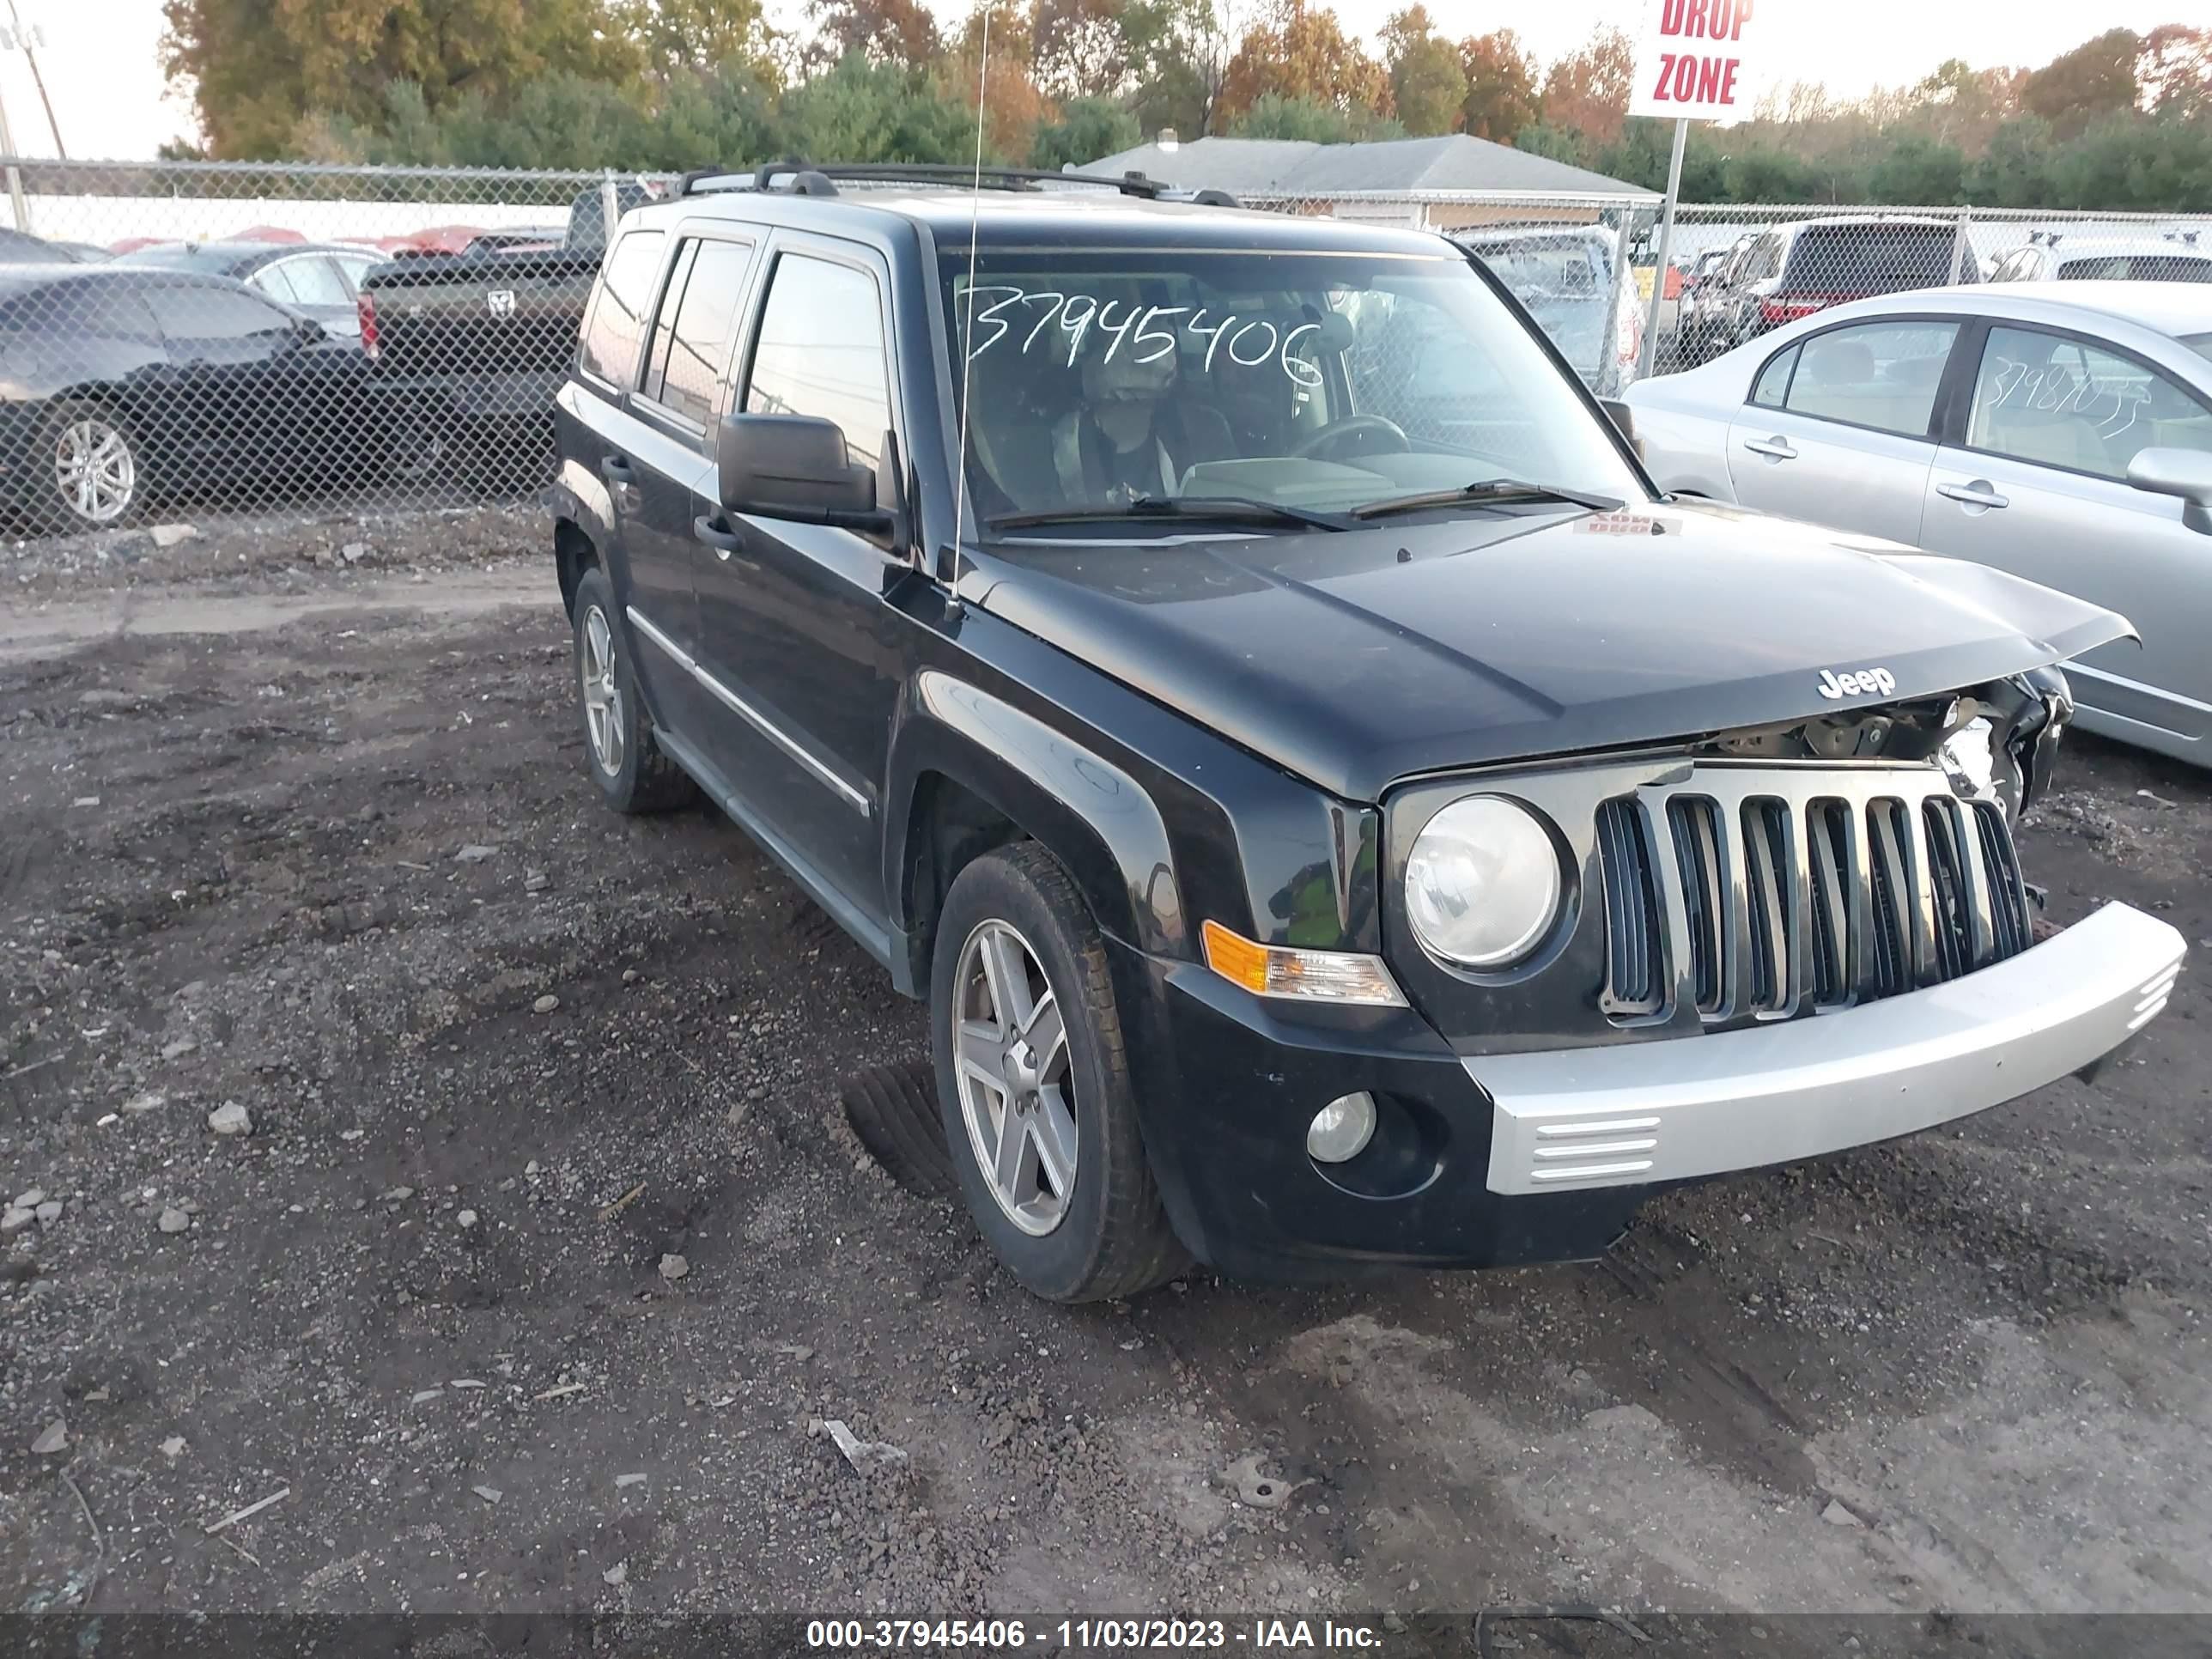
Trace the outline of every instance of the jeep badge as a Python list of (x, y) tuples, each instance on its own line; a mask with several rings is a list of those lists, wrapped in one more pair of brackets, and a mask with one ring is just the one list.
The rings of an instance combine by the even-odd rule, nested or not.
[(1850, 696), (1880, 693), (1885, 696), (1893, 693), (1898, 687), (1894, 676), (1885, 667), (1838, 674), (1829, 669), (1820, 670), (1818, 688), (1822, 697), (1833, 700)]

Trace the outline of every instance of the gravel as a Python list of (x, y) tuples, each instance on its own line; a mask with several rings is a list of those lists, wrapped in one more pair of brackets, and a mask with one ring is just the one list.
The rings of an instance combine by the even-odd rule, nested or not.
[[(562, 623), (542, 562), (493, 611), (483, 572), (428, 576), (413, 603), (312, 610), (363, 579), (339, 562), (276, 609), (244, 591), (191, 614), (222, 637), (121, 631), (93, 595), (5, 624), (83, 643), (0, 655), (0, 767), (15, 815), (0, 859), (0, 1072), (18, 1068), (0, 1134), (8, 1188), (68, 1206), (58, 1227), (26, 1220), (0, 1249), (0, 1587), (8, 1604), (125, 1611), (807, 1613), (1332, 1610), (1486, 1605), (2212, 1612), (2201, 1560), (2212, 1526), (2212, 1213), (2202, 1158), (2212, 1036), (2197, 976), (2115, 1064), (1938, 1134), (1665, 1194), (1600, 1262), (1483, 1275), (1405, 1273), (1320, 1289), (1226, 1284), (1203, 1270), (1133, 1304), (1062, 1310), (1029, 1298), (996, 1267), (959, 1207), (895, 1186), (838, 1130), (842, 1079), (927, 1053), (922, 1015), (733, 828), (705, 808), (635, 821), (605, 812), (586, 777)], [(2212, 792), (2197, 775), (2075, 738), (2026, 860), (2062, 923), (2121, 896), (2211, 938)], [(72, 1478), (103, 1527), (104, 1553), (33, 1442), (65, 1413)], [(254, 1133), (220, 1140), (201, 1126), (235, 1103)], [(210, 1537), (204, 1526), (283, 1490), (289, 1497)], [(902, 1459), (842, 1454), (827, 1424)], [(554, 984), (568, 1012), (532, 1018)]]

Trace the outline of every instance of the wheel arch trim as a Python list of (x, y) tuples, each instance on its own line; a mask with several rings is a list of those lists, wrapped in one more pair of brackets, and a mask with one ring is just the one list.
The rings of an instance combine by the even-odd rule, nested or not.
[(917, 961), (918, 982), (927, 982), (931, 915), (910, 879), (915, 799), (927, 776), (937, 774), (968, 789), (1060, 859), (1091, 905), (1103, 931), (1152, 955), (1188, 956), (1188, 922), (1165, 821), (1150, 795), (1127, 771), (1040, 719), (976, 685), (939, 670), (924, 670), (911, 682), (891, 758), (884, 823), (884, 887)]

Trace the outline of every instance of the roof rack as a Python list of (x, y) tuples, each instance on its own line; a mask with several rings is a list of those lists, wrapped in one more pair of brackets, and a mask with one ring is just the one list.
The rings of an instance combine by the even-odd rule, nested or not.
[(702, 168), (684, 174), (677, 195), (753, 191), (815, 196), (838, 196), (837, 180), (860, 184), (916, 183), (951, 187), (975, 186), (1002, 191), (1036, 191), (1048, 185), (1091, 185), (1148, 200), (1167, 199), (1232, 208), (1242, 205), (1227, 192), (1212, 190), (1186, 191), (1132, 170), (1116, 178), (1077, 173), (1001, 167), (976, 168), (955, 163), (816, 164), (794, 156), (744, 170)]

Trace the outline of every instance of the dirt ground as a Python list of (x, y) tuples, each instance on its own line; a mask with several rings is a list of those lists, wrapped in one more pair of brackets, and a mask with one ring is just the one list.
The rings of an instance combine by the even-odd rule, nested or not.
[[(221, 538), (149, 570), (49, 564), (0, 590), (0, 1194), (58, 1204), (0, 1246), (0, 1592), (8, 1608), (353, 1611), (1393, 1611), (1584, 1602), (1672, 1613), (2212, 1611), (2212, 1212), (2205, 1135), (2212, 1031), (2195, 977), (2124, 1062), (1936, 1136), (1672, 1194), (1595, 1264), (1302, 1291), (1190, 1279), (1134, 1304), (1069, 1310), (1033, 1302), (994, 1267), (960, 1212), (895, 1187), (843, 1128), (839, 1080), (923, 1051), (923, 1020), (738, 831), (709, 811), (621, 820), (589, 788), (550, 569), (511, 524), (456, 550), (426, 532), (319, 564), (301, 538), (230, 570)], [(2199, 775), (2076, 737), (2026, 854), (2062, 922), (2115, 896), (2157, 910), (2212, 947), (2212, 791)], [(905, 1457), (864, 1479), (811, 1423), (833, 1418)], [(235, 1104), (251, 1132), (219, 1135), (209, 1117)]]

